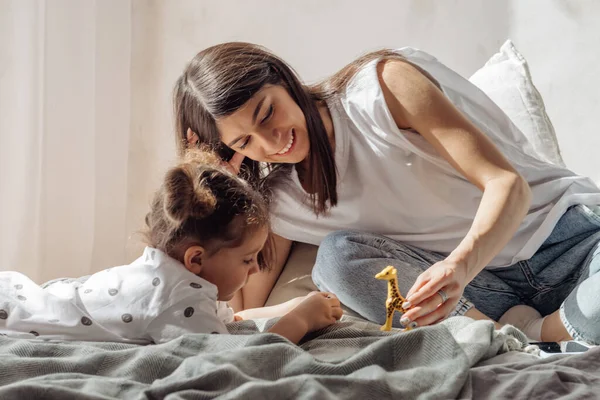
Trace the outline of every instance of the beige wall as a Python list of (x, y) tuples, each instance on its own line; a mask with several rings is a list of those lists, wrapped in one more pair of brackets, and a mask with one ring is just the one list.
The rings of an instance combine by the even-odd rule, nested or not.
[(484, 63), (507, 38), (511, 38), (530, 62), (533, 78), (546, 101), (567, 166), (600, 181), (600, 136), (595, 132), (600, 102), (600, 76), (597, 72), (600, 37), (600, 3), (596, 0), (165, 0), (108, 0), (96, 1), (64, 0), (0, 0), (0, 269), (18, 269), (39, 282), (61, 276), (80, 276), (136, 258), (142, 245), (135, 232), (141, 230), (150, 199), (167, 165), (175, 159), (171, 118), (171, 87), (187, 61), (198, 51), (210, 45), (229, 40), (242, 40), (260, 43), (272, 49), (293, 65), (304, 79), (311, 82), (330, 74), (363, 52), (383, 47), (415, 46), (430, 52), (466, 77)]

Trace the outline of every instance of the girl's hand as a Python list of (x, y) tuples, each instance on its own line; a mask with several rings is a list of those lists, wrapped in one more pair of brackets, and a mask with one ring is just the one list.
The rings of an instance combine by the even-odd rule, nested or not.
[[(407, 300), (403, 306), (410, 309), (401, 317), (401, 323), (405, 326), (409, 326), (413, 327), (430, 325), (438, 322), (448, 317), (455, 308), (463, 294), (465, 286), (467, 285), (467, 269), (466, 264), (453, 261), (446, 259), (435, 264), (430, 267), (418, 277), (415, 283), (407, 294)], [(447, 297), (446, 301), (442, 302), (444, 292)], [(442, 293), (438, 293), (441, 289)]]
[(301, 302), (288, 313), (302, 320), (306, 324), (307, 332), (311, 332), (328, 326), (334, 323), (341, 318), (342, 314), (341, 304), (334, 294), (325, 292), (312, 292), (304, 297)]

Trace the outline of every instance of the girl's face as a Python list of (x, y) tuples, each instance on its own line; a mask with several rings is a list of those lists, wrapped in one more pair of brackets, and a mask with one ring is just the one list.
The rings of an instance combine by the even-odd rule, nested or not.
[(310, 144), (304, 114), (285, 88), (278, 85), (266, 85), (239, 109), (234, 113), (226, 117), (221, 118), (216, 121), (217, 127), (221, 135), (222, 142), (232, 149), (255, 161), (275, 163), (299, 163), (308, 157)]
[(257, 261), (258, 254), (264, 246), (267, 239), (268, 229), (265, 227), (249, 235), (247, 239), (239, 246), (234, 248), (223, 248), (211, 255), (201, 257), (200, 271), (197, 275), (217, 286), (218, 290), (218, 301), (228, 301), (232, 299), (235, 293), (241, 289), (247, 283), (249, 276), (259, 271), (259, 265)]

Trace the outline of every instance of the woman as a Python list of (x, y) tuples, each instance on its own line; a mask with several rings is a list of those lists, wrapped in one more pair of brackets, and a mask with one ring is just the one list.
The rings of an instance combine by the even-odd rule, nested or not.
[[(336, 293), (342, 303), (373, 321), (384, 321), (385, 285), (371, 277), (389, 263), (399, 268), (400, 290), (407, 293), (410, 310), (403, 315), (401, 325), (426, 326), (454, 314), (485, 318), (468, 300), (492, 319), (510, 323), (522, 328), (531, 338), (556, 341), (573, 338), (600, 343), (600, 300), (594, 286), (600, 284), (600, 257), (596, 257), (600, 240), (600, 218), (589, 207), (600, 204), (600, 190), (588, 179), (536, 158), (522, 133), (486, 95), (427, 53), (409, 48), (368, 53), (319, 84), (305, 87), (283, 61), (260, 46), (244, 43), (226, 43), (203, 50), (190, 62), (176, 84), (174, 95), (179, 151), (201, 144), (213, 145), (236, 171), (241, 167), (254, 183), (272, 185), (273, 229), (276, 234), (277, 266), (269, 275), (258, 275), (247, 284), (233, 308), (262, 306), (288, 254), (292, 240), (321, 245), (312, 278), (320, 289)], [(268, 173), (257, 162), (267, 163)]]

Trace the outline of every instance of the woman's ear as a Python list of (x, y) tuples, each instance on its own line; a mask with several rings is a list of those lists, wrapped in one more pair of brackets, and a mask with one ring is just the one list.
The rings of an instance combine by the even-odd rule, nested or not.
[(198, 134), (191, 130), (191, 128), (188, 128), (186, 133), (186, 137), (187, 143), (189, 148), (196, 147), (198, 146), (199, 138)]
[(202, 258), (206, 253), (203, 247), (199, 246), (191, 246), (185, 251), (183, 259), (183, 263), (186, 268), (187, 269), (194, 274), (197, 275), (201, 272), (202, 268)]

